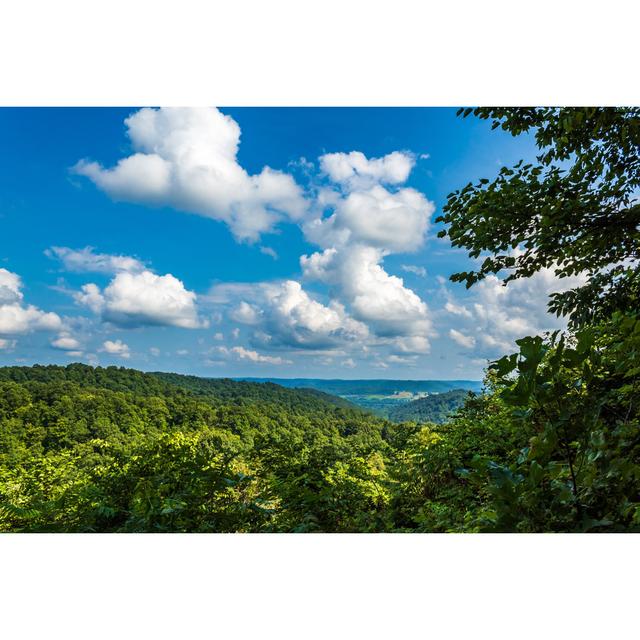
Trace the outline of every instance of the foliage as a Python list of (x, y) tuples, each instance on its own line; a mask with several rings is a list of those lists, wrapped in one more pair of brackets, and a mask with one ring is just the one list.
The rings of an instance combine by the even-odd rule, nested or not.
[(637, 307), (640, 269), (640, 208), (637, 197), (640, 186), (640, 108), (482, 108), (461, 110), (466, 118), (471, 112), (515, 136), (532, 132), (540, 151), (536, 164), (525, 164), (521, 161), (512, 168), (504, 167), (493, 181), (484, 178), (450, 194), (439, 221), (450, 225), (439, 236), (449, 236), (454, 247), (467, 247), (472, 258), (485, 257), (478, 270), (456, 274), (452, 279), (470, 286), (488, 274), (509, 270), (506, 281), (531, 276), (542, 268), (552, 268), (560, 278), (585, 273), (588, 281), (582, 287), (552, 296), (550, 310), (570, 316), (573, 326), (608, 317), (614, 310), (632, 310)]
[(150, 374), (120, 368), (96, 369), (77, 364), (66, 367), (0, 368), (0, 531), (350, 531), (379, 526), (369, 513), (389, 502), (384, 457), (383, 421), (319, 393), (267, 385), (220, 380), (214, 381)]
[(472, 461), (473, 475), (480, 487), (488, 480), (491, 499), (481, 518), (484, 528), (502, 531), (539, 531), (640, 530), (640, 425), (638, 408), (640, 403), (640, 317), (616, 313), (610, 321), (579, 331), (572, 339), (556, 334), (547, 340), (538, 337), (519, 340), (520, 353), (502, 358), (493, 365), (501, 398), (511, 410), (511, 421), (531, 437), (516, 459), (504, 465), (479, 455)]
[(511, 412), (502, 419), (529, 439), (517, 455), (501, 459), (492, 452), (478, 452), (460, 475), (487, 496), (484, 507), (477, 508), (472, 525), (481, 531), (638, 531), (640, 525), (639, 324), (638, 315), (640, 216), (637, 194), (640, 183), (640, 109), (595, 109), (474, 109), (474, 114), (515, 135), (533, 131), (540, 153), (538, 163), (504, 168), (493, 182), (483, 179), (451, 194), (441, 220), (451, 225), (440, 235), (449, 235), (454, 245), (468, 248), (471, 258), (489, 252), (477, 271), (455, 274), (451, 279), (466, 282), (468, 287), (489, 274), (509, 270), (505, 283), (550, 267), (559, 278), (580, 274), (586, 277), (586, 285), (551, 296), (550, 310), (569, 317), (574, 333), (555, 333), (551, 336), (529, 336), (517, 341), (520, 351), (497, 361), (490, 368), (496, 396)]
[(462, 389), (456, 389), (451, 391), (436, 394), (432, 394), (409, 402), (397, 403), (388, 412), (389, 419), (398, 422), (402, 422), (411, 421), (441, 423), (445, 422), (458, 408), (462, 406), (469, 395), (469, 392)]

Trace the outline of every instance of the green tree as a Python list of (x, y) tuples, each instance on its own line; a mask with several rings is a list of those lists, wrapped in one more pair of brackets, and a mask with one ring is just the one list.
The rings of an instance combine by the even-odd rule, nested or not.
[(466, 118), (471, 113), (514, 135), (532, 134), (540, 151), (536, 163), (526, 164), (521, 161), (511, 168), (503, 167), (494, 180), (484, 178), (450, 194), (439, 220), (449, 226), (438, 235), (449, 236), (453, 246), (468, 248), (470, 257), (486, 256), (478, 269), (455, 274), (452, 279), (470, 286), (487, 275), (507, 270), (505, 281), (531, 276), (542, 268), (552, 268), (560, 278), (584, 272), (589, 278), (584, 286), (551, 297), (550, 310), (569, 317), (574, 327), (596, 318), (608, 317), (614, 310), (633, 309), (638, 305), (640, 242), (640, 108), (591, 108), (481, 108), (460, 110)]
[(489, 274), (504, 274), (504, 285), (515, 279), (532, 276), (542, 268), (551, 268), (559, 278), (580, 274), (586, 275), (586, 284), (573, 290), (551, 296), (549, 310), (568, 317), (574, 333), (524, 337), (517, 341), (520, 351), (497, 361), (490, 367), (499, 398), (511, 411), (504, 417), (529, 440), (517, 455), (500, 461), (492, 451), (478, 452), (461, 475), (488, 497), (474, 517), (478, 528), (502, 531), (550, 531), (637, 530), (640, 523), (640, 436), (638, 426), (640, 399), (640, 362), (638, 308), (640, 241), (640, 109), (591, 108), (462, 109), (464, 117), (472, 113), (515, 135), (532, 133), (540, 151), (536, 164), (517, 163), (513, 168), (503, 167), (494, 181), (483, 179), (451, 194), (439, 220), (449, 225), (440, 235), (449, 235), (453, 245), (467, 248), (472, 258), (485, 257), (478, 269), (451, 276), (469, 287)]

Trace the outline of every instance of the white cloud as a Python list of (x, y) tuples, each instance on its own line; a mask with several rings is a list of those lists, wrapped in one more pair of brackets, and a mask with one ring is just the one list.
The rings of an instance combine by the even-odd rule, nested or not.
[(145, 270), (145, 265), (139, 260), (130, 256), (95, 253), (92, 247), (87, 247), (77, 250), (73, 250), (67, 247), (58, 247), (54, 246), (44, 252), (49, 257), (59, 259), (67, 271), (83, 273), (88, 272), (111, 274), (123, 271), (138, 272)]
[(396, 364), (408, 365), (410, 366), (415, 365), (417, 356), (400, 356), (393, 354), (388, 356), (387, 361)]
[(81, 350), (81, 343), (77, 339), (73, 337), (67, 332), (62, 332), (56, 339), (51, 342), (51, 346), (57, 349), (67, 351), (77, 351)]
[[(108, 170), (93, 162), (79, 162), (75, 171), (87, 176), (114, 198), (176, 208), (227, 222), (237, 239), (254, 241), (282, 220), (298, 221), (307, 239), (321, 250), (300, 260), (306, 279), (324, 282), (329, 288), (329, 301), (321, 302), (294, 280), (257, 285), (233, 284), (215, 286), (205, 301), (226, 306), (226, 315), (235, 322), (252, 327), (251, 345), (276, 349), (289, 346), (309, 350), (330, 349), (349, 344), (364, 350), (369, 342), (381, 341), (404, 353), (427, 353), (433, 332), (429, 309), (424, 301), (398, 277), (387, 272), (383, 266), (386, 255), (414, 251), (422, 247), (435, 206), (418, 190), (403, 186), (417, 161), (412, 153), (396, 151), (375, 159), (358, 152), (325, 154), (318, 159), (324, 180), (312, 185), (316, 200), (309, 216), (307, 202), (291, 176), (267, 168), (251, 176), (237, 163), (240, 129), (236, 122), (215, 109), (143, 109), (135, 113), (125, 121), (133, 152)], [(124, 275), (120, 272), (103, 292), (94, 285), (85, 285), (75, 298), (110, 321), (125, 327), (152, 323), (159, 309), (150, 314), (139, 309), (141, 295), (116, 297), (116, 281)], [(178, 327), (199, 324), (194, 305), (186, 325), (182, 316)], [(427, 275), (423, 267), (404, 265), (403, 270), (421, 276)], [(262, 245), (260, 252), (277, 259), (274, 249)], [(159, 278), (144, 268), (136, 276)], [(313, 167), (304, 161), (305, 172)], [(231, 335), (240, 336), (237, 327)]]
[(238, 356), (242, 360), (248, 360), (257, 363), (265, 363), (277, 365), (286, 364), (291, 364), (291, 360), (286, 360), (280, 357), (276, 357), (261, 355), (257, 351), (245, 349), (244, 347), (236, 346), (231, 349), (230, 351)]
[(552, 269), (543, 269), (530, 278), (514, 280), (505, 287), (501, 280), (495, 276), (489, 276), (476, 285), (477, 300), (473, 306), (475, 318), (481, 322), (488, 329), (491, 336), (511, 341), (523, 336), (563, 327), (567, 324), (564, 319), (555, 317), (546, 311), (551, 292), (566, 290), (584, 284), (584, 279), (578, 276), (570, 278), (558, 279)]
[(214, 108), (143, 108), (126, 119), (125, 123), (134, 153), (122, 159), (112, 168), (105, 168), (96, 162), (80, 161), (74, 168), (76, 173), (86, 176), (114, 199), (158, 206), (167, 206), (226, 222), (237, 239), (255, 241), (262, 233), (270, 232), (281, 219), (299, 220), (307, 207), (300, 189), (291, 176), (265, 166), (259, 174), (250, 175), (238, 164), (237, 157), (241, 129), (234, 120)]
[(417, 335), (416, 336), (402, 337), (395, 338), (392, 342), (394, 349), (403, 353), (420, 354), (426, 354), (430, 352), (430, 344), (429, 339), (423, 336)]
[(208, 322), (199, 317), (196, 306), (197, 294), (186, 289), (181, 281), (170, 274), (160, 276), (146, 270), (139, 273), (119, 272), (102, 292), (95, 284), (86, 284), (74, 297), (77, 303), (89, 307), (94, 313), (101, 314), (103, 320), (124, 327), (132, 327), (149, 325), (172, 326), (192, 329), (208, 326)]
[[(340, 186), (340, 192), (326, 190), (319, 192), (322, 197), (316, 216), (302, 226), (307, 240), (319, 246), (323, 251), (301, 256), (300, 261), (305, 279), (323, 282), (329, 286), (331, 293), (354, 319), (366, 324), (377, 338), (404, 340), (395, 347), (409, 350), (411, 343), (422, 353), (429, 351), (428, 338), (433, 332), (428, 307), (415, 292), (405, 286), (402, 278), (387, 273), (382, 264), (388, 254), (415, 251), (422, 245), (435, 207), (423, 194), (413, 189), (397, 187), (407, 179), (414, 164), (414, 157), (397, 151), (382, 158), (368, 160), (362, 153), (353, 152), (349, 154), (329, 154), (321, 157), (321, 166), (326, 175)], [(395, 191), (382, 187), (383, 183), (396, 186)], [(420, 267), (406, 269), (421, 275)], [(332, 210), (328, 216), (323, 215), (325, 207)]]
[(218, 332), (214, 334), (213, 338), (218, 341), (220, 341), (224, 340), (224, 335), (220, 332)]
[(278, 255), (276, 251), (272, 248), (267, 246), (261, 246), (259, 251), (263, 254), (268, 256), (274, 259), (274, 260), (278, 260)]
[(351, 246), (346, 252), (333, 249), (300, 258), (305, 277), (319, 280), (334, 287), (339, 296), (348, 306), (352, 314), (356, 319), (369, 325), (381, 337), (405, 336), (421, 336), (426, 338), (432, 331), (427, 305), (411, 290), (405, 287), (402, 279), (388, 274), (381, 265), (383, 254), (379, 249), (362, 245)]
[(445, 305), (445, 310), (452, 314), (466, 317), (471, 319), (472, 315), (471, 312), (463, 305), (457, 305), (449, 300)]
[(21, 291), (22, 285), (20, 277), (16, 274), (9, 271), (3, 268), (0, 268), (0, 305), (12, 304), (21, 302), (23, 298), (23, 295)]
[(401, 265), (401, 269), (406, 272), (415, 274), (420, 277), (426, 277), (427, 273), (426, 269), (424, 267), (413, 265)]
[[(270, 283), (244, 284), (236, 287), (229, 284), (217, 285), (212, 289), (209, 299), (222, 303), (233, 305), (229, 313), (230, 318), (237, 322), (255, 327), (253, 342), (259, 345), (272, 348), (288, 346), (311, 350), (333, 347), (341, 343), (356, 342), (366, 339), (369, 333), (365, 324), (354, 319), (347, 314), (342, 304), (335, 300), (326, 305), (312, 298), (297, 281), (286, 280)], [(253, 300), (252, 305), (243, 300), (236, 304), (234, 300), (235, 296), (245, 296)]]
[(357, 367), (355, 362), (352, 358), (348, 358), (339, 363), (344, 367), (349, 368), (353, 368)]
[(528, 278), (517, 279), (504, 286), (503, 281), (495, 275), (490, 275), (475, 285), (471, 290), (467, 306), (449, 301), (445, 306), (446, 311), (456, 316), (459, 327), (450, 331), (449, 336), (463, 346), (465, 338), (473, 339), (487, 357), (494, 357), (502, 353), (512, 351), (516, 348), (515, 340), (528, 335), (539, 335), (543, 332), (566, 328), (566, 319), (557, 317), (547, 312), (547, 305), (551, 293), (564, 291), (583, 285), (587, 276), (581, 275), (565, 278), (558, 278), (555, 274), (553, 268), (545, 268)]
[(368, 329), (364, 324), (350, 317), (340, 303), (333, 301), (325, 305), (311, 298), (297, 281), (288, 280), (280, 283), (265, 285), (263, 289), (268, 313), (267, 330), (283, 343), (300, 347), (317, 348), (332, 346), (337, 343), (362, 340), (368, 336)]
[(16, 347), (17, 342), (16, 340), (0, 339), (0, 350), (10, 350)]
[(466, 335), (459, 331), (455, 329), (450, 329), (449, 334), (450, 338), (460, 345), (466, 348), (474, 348), (476, 341), (474, 337)]
[(46, 330), (53, 331), (61, 329), (62, 321), (57, 314), (50, 312), (45, 312), (32, 305), (25, 305), (23, 301), (22, 282), (18, 275), (0, 267), (0, 336), (23, 334), (38, 330)]
[(261, 311), (254, 306), (245, 301), (241, 301), (238, 306), (233, 309), (230, 313), (230, 317), (241, 324), (252, 325), (258, 324), (260, 321)]
[(390, 253), (414, 251), (422, 245), (429, 224), (430, 218), (435, 209), (434, 205), (415, 189), (406, 188), (391, 192), (379, 185), (366, 190), (350, 192), (336, 203), (332, 214), (328, 217), (318, 217), (306, 223), (303, 228), (307, 239), (323, 248), (343, 246), (349, 244), (359, 243), (378, 248)]
[(72, 294), (77, 304), (87, 307), (94, 313), (99, 314), (103, 309), (105, 305), (105, 301), (99, 287), (96, 284), (90, 283), (82, 286), (80, 291)]
[(323, 155), (319, 158), (321, 170), (334, 182), (348, 184), (349, 188), (361, 187), (374, 183), (399, 184), (406, 181), (415, 163), (414, 157), (410, 154), (396, 151), (380, 158), (374, 158), (368, 159), (363, 153), (356, 151), (348, 153), (332, 153)]
[(149, 350), (152, 356), (157, 357), (159, 356), (161, 352), (159, 348), (155, 347), (150, 347)]
[(118, 339), (114, 341), (108, 340), (104, 342), (101, 351), (105, 352), (111, 355), (118, 356), (127, 360), (130, 356), (130, 351), (129, 346)]

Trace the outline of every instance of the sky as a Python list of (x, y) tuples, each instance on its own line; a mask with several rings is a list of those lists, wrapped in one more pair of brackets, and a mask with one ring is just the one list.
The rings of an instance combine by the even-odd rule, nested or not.
[(481, 379), (488, 360), (513, 351), (518, 337), (562, 327), (562, 321), (545, 313), (549, 293), (575, 285), (568, 277), (560, 283), (549, 269), (504, 287), (499, 277), (490, 277), (468, 290), (448, 278), (473, 266), (465, 251), (436, 236), (441, 226), (435, 223), (450, 192), (480, 178), (494, 178), (501, 166), (534, 159), (536, 150), (531, 137), (516, 138), (478, 119), (456, 117), (456, 108), (131, 108), (2, 108), (0, 116), (0, 365), (82, 362), (213, 376), (436, 379)]

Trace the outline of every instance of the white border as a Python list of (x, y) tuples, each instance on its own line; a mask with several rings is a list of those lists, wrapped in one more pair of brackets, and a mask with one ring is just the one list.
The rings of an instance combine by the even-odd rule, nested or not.
[(299, 535), (90, 535), (10, 535), (0, 536), (3, 573), (0, 589), (4, 638), (111, 639), (115, 638), (188, 639), (204, 637), (248, 639), (409, 638), (511, 638), (539, 640), (543, 638), (625, 638), (637, 627), (637, 590), (635, 584), (640, 567), (637, 536), (629, 535)]
[(449, 0), (436, 2), (363, 0), (271, 0), (267, 1), (155, 0), (19, 0), (0, 7), (0, 59), (2, 63), (0, 105), (205, 105), (374, 105), (577, 104), (639, 104), (637, 74), (637, 4), (629, 0), (592, 1)]

